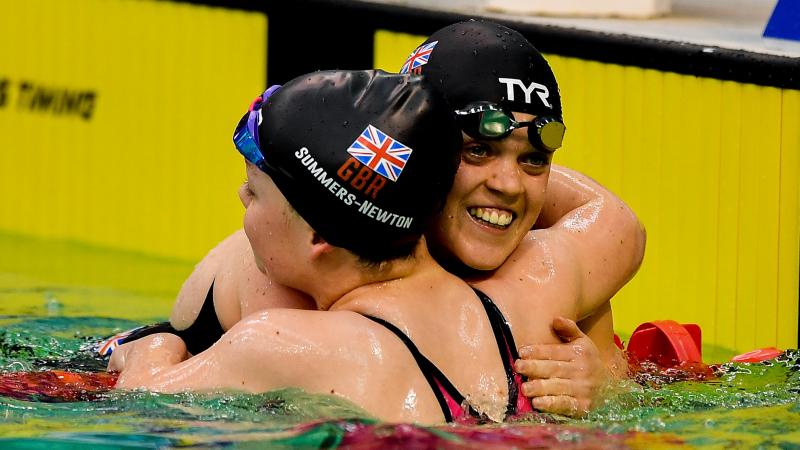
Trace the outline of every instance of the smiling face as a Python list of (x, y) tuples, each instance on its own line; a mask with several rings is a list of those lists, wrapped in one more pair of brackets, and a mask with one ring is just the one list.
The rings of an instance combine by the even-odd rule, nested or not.
[[(527, 138), (527, 128), (515, 129), (508, 137), (498, 141), (478, 141), (465, 134), (461, 162), (442, 214), (433, 223), (430, 242), (436, 254), (448, 262), (457, 260), (467, 267), (478, 270), (493, 270), (500, 266), (516, 248), (534, 224), (543, 205), (550, 168), (552, 153), (533, 148)], [(535, 116), (514, 112), (515, 121), (531, 121)]]

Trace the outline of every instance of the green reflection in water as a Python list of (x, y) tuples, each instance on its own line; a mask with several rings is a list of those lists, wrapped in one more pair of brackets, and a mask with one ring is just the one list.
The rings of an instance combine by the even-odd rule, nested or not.
[[(48, 449), (209, 447), (260, 448), (266, 446), (329, 448), (344, 442), (360, 430), (370, 430), (360, 448), (380, 447), (387, 438), (410, 435), (439, 448), (507, 448), (513, 436), (529, 435), (523, 447), (626, 448), (667, 448), (676, 446), (710, 448), (800, 448), (800, 362), (796, 351), (767, 363), (722, 366), (719, 377), (709, 382), (684, 381), (665, 384), (644, 378), (641, 385), (630, 381), (611, 389), (607, 402), (583, 421), (546, 416), (547, 425), (540, 421), (507, 425), (403, 429), (374, 423), (358, 408), (334, 397), (311, 395), (293, 389), (258, 395), (236, 393), (167, 395), (138, 392), (109, 392), (90, 402), (47, 403), (0, 397), (0, 448)], [(166, 317), (179, 285), (192, 269), (192, 262), (160, 259), (87, 247), (80, 244), (52, 242), (0, 235), (0, 373), (52, 369), (99, 372), (106, 364), (87, 349), (100, 338), (137, 325)], [(339, 418), (352, 418), (346, 421), (318, 421)]]

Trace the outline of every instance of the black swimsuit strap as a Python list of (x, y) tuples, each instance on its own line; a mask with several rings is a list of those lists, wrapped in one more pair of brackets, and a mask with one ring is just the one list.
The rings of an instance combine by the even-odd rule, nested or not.
[(515, 414), (518, 395), (519, 395), (517, 383), (515, 381), (515, 371), (512, 363), (519, 358), (517, 349), (510, 326), (503, 314), (494, 302), (484, 293), (478, 289), (473, 287), (473, 290), (481, 301), (491, 324), (503, 363), (507, 379), (508, 387), (508, 399), (506, 415), (507, 417)]
[(191, 326), (183, 330), (177, 330), (168, 322), (162, 322), (139, 328), (119, 342), (124, 343), (131, 342), (146, 336), (158, 333), (169, 333), (174, 334), (182, 338), (186, 345), (188, 351), (195, 355), (207, 349), (215, 343), (225, 333), (218, 320), (214, 306), (213, 297), (213, 293), (214, 281), (210, 287), (200, 312), (198, 316)]
[[(394, 325), (382, 319), (372, 316), (364, 315), (369, 319), (385, 327), (392, 332), (406, 345), (429, 384), (443, 412), (447, 422), (451, 422), (453, 419), (449, 406), (443, 394), (440, 389), (439, 384), (459, 405), (463, 405), (465, 398), (438, 368), (426, 357), (422, 354), (410, 338), (398, 328)], [(469, 415), (478, 416), (477, 412), (471, 407), (469, 407)]]
[(185, 342), (189, 351), (195, 355), (209, 348), (217, 341), (221, 338), (225, 331), (219, 321), (215, 310), (213, 293), (214, 287), (214, 280), (212, 282), (200, 312), (195, 320), (188, 328), (176, 332)]

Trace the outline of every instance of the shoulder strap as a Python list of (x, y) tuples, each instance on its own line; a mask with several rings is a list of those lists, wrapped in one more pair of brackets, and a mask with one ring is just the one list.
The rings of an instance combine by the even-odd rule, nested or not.
[[(394, 325), (382, 319), (372, 316), (364, 315), (369, 319), (385, 327), (396, 335), (406, 346), (414, 358), (421, 371), (425, 377), (438, 401), (447, 422), (451, 422), (455, 419), (460, 417), (463, 413), (459, 414), (458, 411), (463, 411), (464, 397), (438, 368), (427, 358), (423, 355), (407, 335)], [(471, 407), (469, 407), (469, 415), (478, 416), (477, 412)]]
[(214, 285), (214, 280), (212, 282), (200, 312), (195, 320), (188, 328), (174, 332), (183, 339), (186, 344), (189, 351), (195, 355), (207, 349), (215, 343), (224, 334), (224, 330), (218, 319), (214, 305), (214, 299), (213, 295)]
[(508, 387), (508, 399), (506, 415), (508, 417), (518, 413), (518, 408), (519, 398), (521, 394), (519, 385), (522, 381), (521, 377), (514, 371), (513, 362), (519, 358), (518, 352), (510, 326), (505, 317), (495, 303), (484, 293), (478, 289), (473, 287), (473, 290), (481, 301), (483, 305), (493, 330), (504, 367), (507, 379)]

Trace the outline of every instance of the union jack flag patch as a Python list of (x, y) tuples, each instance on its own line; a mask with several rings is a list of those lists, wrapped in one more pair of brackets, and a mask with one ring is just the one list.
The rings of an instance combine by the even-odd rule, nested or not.
[(392, 181), (397, 181), (413, 150), (406, 146), (375, 127), (369, 124), (348, 149), (347, 152), (360, 162), (379, 174)]
[(416, 73), (415, 70), (428, 63), (429, 57), (438, 41), (434, 41), (416, 48), (409, 56), (400, 71), (401, 74), (412, 73)]
[(124, 343), (126, 338), (130, 336), (134, 332), (144, 327), (139, 327), (134, 329), (125, 331), (117, 334), (103, 341), (96, 346), (96, 350), (100, 356), (107, 356), (111, 355), (116, 348)]

